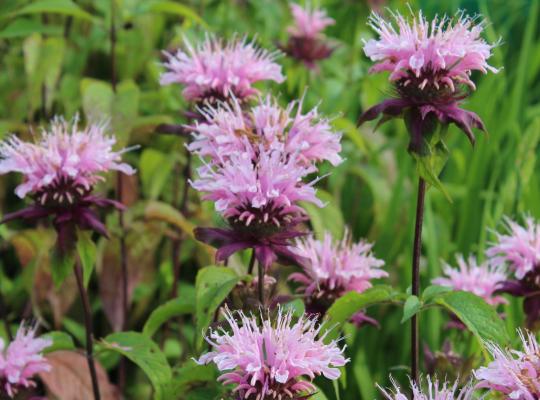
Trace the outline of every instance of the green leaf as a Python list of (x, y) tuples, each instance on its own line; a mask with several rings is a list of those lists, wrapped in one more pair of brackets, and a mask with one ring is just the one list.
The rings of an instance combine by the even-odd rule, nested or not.
[(454, 291), (435, 298), (435, 303), (441, 305), (456, 316), (479, 340), (482, 344), (486, 341), (491, 341), (503, 345), (507, 344), (509, 340), (509, 336), (505, 324), (493, 307), (489, 305), (481, 298), (469, 292), (461, 291)]
[(70, 335), (65, 332), (59, 331), (52, 331), (42, 335), (42, 339), (48, 339), (52, 340), (52, 345), (44, 349), (43, 353), (46, 354), (56, 351), (63, 350), (73, 350), (76, 348), (73, 339)]
[(112, 117), (112, 129), (117, 139), (118, 145), (119, 147), (123, 147), (129, 142), (129, 135), (137, 119), (139, 105), (140, 91), (137, 85), (132, 80), (127, 80), (121, 82), (117, 87), (117, 91), (108, 114)]
[(423, 303), (428, 303), (436, 297), (448, 292), (452, 291), (452, 289), (445, 286), (431, 285), (424, 289), (421, 298)]
[(353, 292), (347, 293), (334, 302), (327, 312), (328, 324), (332, 329), (327, 335), (326, 340), (330, 341), (339, 337), (339, 327), (346, 322), (357, 312), (372, 305), (390, 301), (396, 296), (391, 287), (383, 285), (371, 287), (363, 293)]
[(138, 366), (146, 375), (154, 387), (156, 400), (168, 400), (165, 396), (166, 388), (172, 377), (172, 372), (165, 356), (160, 349), (158, 345), (147, 336), (141, 333), (135, 332), (118, 332), (107, 336), (101, 343), (104, 349), (119, 353), (126, 357)]
[(84, 231), (78, 230), (77, 235), (77, 242), (76, 246), (77, 252), (81, 261), (82, 266), (83, 270), (83, 279), (85, 287), (87, 287), (89, 282), (96, 262), (96, 258), (97, 250), (95, 243), (93, 242), (89, 233)]
[(182, 297), (168, 301), (155, 309), (150, 315), (143, 328), (143, 334), (149, 337), (153, 336), (161, 326), (164, 323), (173, 317), (185, 314), (192, 314), (195, 310), (195, 306), (193, 302)]
[(143, 191), (146, 197), (153, 200), (157, 199), (163, 190), (167, 181), (173, 170), (176, 159), (170, 155), (151, 148), (147, 148), (142, 152), (140, 162), (140, 173)]
[(212, 365), (199, 365), (193, 360), (189, 360), (185, 364), (178, 368), (173, 369), (173, 376), (168, 391), (171, 393), (184, 393), (188, 392), (190, 387), (199, 384), (206, 384), (210, 385), (216, 381), (217, 377), (216, 368)]
[(82, 106), (87, 119), (87, 120), (95, 122), (101, 122), (106, 118), (110, 118), (112, 105), (114, 98), (114, 94), (110, 84), (109, 83), (89, 78), (85, 78), (81, 80)]
[(204, 27), (208, 29), (208, 25), (194, 10), (187, 6), (173, 1), (150, 1), (146, 0), (142, 5), (140, 12), (147, 12), (164, 13), (171, 14), (185, 18), (191, 20), (198, 23)]
[(11, 17), (21, 15), (35, 14), (52, 13), (67, 15), (82, 19), (89, 21), (95, 21), (95, 19), (92, 15), (85, 11), (72, 1), (68, 0), (36, 0), (24, 6), (16, 11), (6, 15), (6, 17)]
[(58, 250), (56, 245), (52, 248), (51, 263), (51, 271), (54, 284), (57, 289), (60, 286), (73, 270), (75, 263), (75, 255), (71, 250), (61, 254)]
[(62, 26), (50, 25), (44, 25), (37, 21), (21, 18), (17, 18), (0, 31), (0, 38), (7, 39), (26, 37), (36, 33), (50, 35), (48, 36), (60, 35), (64, 32)]
[(322, 190), (317, 190), (317, 196), (326, 204), (322, 209), (313, 204), (305, 202), (301, 202), (302, 207), (304, 208), (309, 215), (315, 237), (321, 240), (324, 236), (324, 233), (327, 231), (337, 240), (343, 236), (344, 228), (344, 222), (342, 213), (330, 193)]
[(197, 346), (199, 349), (203, 342), (203, 338), (202, 334), (208, 327), (211, 323), (216, 311), (240, 279), (232, 269), (225, 267), (210, 266), (202, 269), (198, 272), (196, 279), (196, 310), (195, 314), (196, 320), (196, 328), (198, 333), (197, 342)]
[(413, 316), (419, 311), (421, 307), (421, 303), (417, 296), (413, 295), (410, 295), (405, 302), (403, 310), (403, 316), (401, 320), (401, 323), (403, 323), (410, 319)]

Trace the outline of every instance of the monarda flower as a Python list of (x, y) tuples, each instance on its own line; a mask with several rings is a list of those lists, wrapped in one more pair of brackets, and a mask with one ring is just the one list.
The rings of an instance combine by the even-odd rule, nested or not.
[(264, 99), (260, 99), (258, 104), (243, 111), (240, 102), (235, 99), (229, 104), (222, 103), (218, 108), (209, 107), (201, 111), (205, 118), (205, 122), (197, 123), (190, 128), (194, 133), (194, 139), (187, 149), (204, 157), (209, 157), (214, 163), (238, 152), (248, 153), (255, 157), (259, 147), (269, 150), (278, 150), (295, 157), (302, 165), (313, 166), (316, 162), (328, 161), (335, 166), (341, 163), (342, 159), (339, 154), (341, 150), (341, 134), (334, 132), (327, 119), (320, 117), (316, 107), (305, 114), (301, 113), (302, 101), (293, 101), (285, 108), (281, 108), (274, 99), (268, 96)]
[(364, 52), (375, 63), (370, 72), (390, 71), (390, 79), (394, 84), (396, 97), (388, 99), (364, 112), (359, 119), (359, 123), (375, 119), (382, 114), (381, 122), (403, 115), (408, 127), (410, 138), (409, 151), (422, 155), (428, 150), (423, 142), (433, 131), (437, 121), (444, 126), (454, 122), (464, 133), (474, 145), (475, 138), (471, 128), (475, 127), (485, 131), (484, 124), (475, 113), (460, 108), (461, 103), (467, 98), (470, 91), (476, 88), (470, 77), (473, 71), (494, 72), (499, 71), (487, 63), (496, 44), (488, 43), (480, 37), (486, 23), (475, 17), (469, 17), (460, 12), (453, 18), (446, 17), (429, 21), (420, 13), (409, 21), (397, 13), (391, 13), (398, 29), (378, 15), (372, 12), (368, 23), (380, 37), (365, 41)]
[(524, 334), (522, 331), (518, 331), (523, 345), (523, 351), (502, 349), (502, 348), (492, 343), (488, 343), (487, 347), (491, 353), (494, 359), (487, 367), (482, 367), (475, 371), (476, 378), (480, 381), (477, 386), (481, 388), (486, 388), (503, 394), (505, 398), (516, 400), (537, 400), (540, 396), (540, 347), (533, 333)]
[(316, 196), (316, 191), (313, 187), (315, 181), (306, 184), (302, 180), (310, 172), (307, 167), (301, 166), (294, 155), (285, 157), (279, 150), (265, 150), (261, 145), (256, 161), (247, 153), (235, 153), (216, 165), (204, 165), (198, 169), (198, 178), (190, 184), (197, 190), (204, 193), (203, 199), (214, 201), (216, 211), (226, 219), (229, 225), (229, 229), (211, 228), (197, 228), (195, 232), (197, 239), (213, 245), (219, 249), (216, 254), (217, 261), (223, 261), (237, 251), (252, 247), (259, 262), (267, 268), (280, 256), (295, 259), (295, 254), (289, 250), (289, 240), (302, 234), (293, 229), (299, 222), (305, 219), (305, 212), (297, 202), (304, 201), (323, 207), (322, 203)]
[(36, 328), (29, 328), (21, 324), (14, 339), (6, 348), (4, 342), (0, 337), (0, 391), (7, 393), (7, 395), (13, 398), (21, 388), (30, 388), (36, 385), (32, 379), (37, 373), (49, 371), (51, 367), (41, 353), (46, 348), (52, 345), (51, 339), (35, 338)]
[(506, 217), (505, 221), (507, 233), (503, 234), (497, 234), (496, 242), (488, 249), (486, 253), (494, 265), (504, 265), (513, 273), (516, 279), (507, 279), (501, 286), (500, 290), (515, 296), (525, 296), (523, 307), (527, 317), (528, 326), (532, 328), (540, 321), (540, 225), (528, 216), (524, 227)]
[(507, 277), (504, 266), (494, 266), (487, 262), (479, 264), (474, 256), (470, 256), (466, 261), (461, 254), (456, 256), (458, 268), (454, 268), (447, 264), (445, 264), (443, 269), (445, 276), (437, 278), (432, 280), (432, 284), (450, 287), (454, 290), (468, 291), (484, 299), (488, 304), (496, 306), (502, 304), (507, 304), (507, 300), (503, 297), (495, 294), (501, 284)]
[(317, 61), (328, 58), (334, 50), (334, 48), (322, 32), (326, 27), (335, 23), (333, 19), (327, 16), (326, 12), (320, 9), (308, 7), (304, 8), (297, 4), (292, 3), (290, 7), (294, 20), (294, 24), (288, 28), (289, 38), (287, 45), (283, 47), (283, 50), (292, 57), (303, 62), (309, 68), (314, 68)]
[(168, 71), (161, 75), (160, 81), (161, 85), (176, 83), (184, 84), (183, 95), (188, 101), (199, 103), (207, 102), (212, 103), (218, 100), (224, 101), (229, 99), (231, 95), (241, 101), (258, 93), (253, 86), (256, 82), (270, 80), (280, 83), (285, 79), (281, 72), (281, 67), (274, 62), (279, 53), (273, 53), (259, 48), (252, 42), (248, 42), (246, 38), (241, 39), (235, 38), (227, 42), (208, 36), (205, 41), (195, 47), (185, 40), (186, 50), (178, 50), (176, 54), (165, 53), (168, 60), (164, 65)]
[(215, 363), (219, 371), (225, 372), (218, 379), (225, 384), (233, 384), (237, 399), (306, 399), (316, 391), (312, 381), (318, 374), (333, 380), (340, 378), (340, 368), (350, 361), (343, 356), (344, 348), (340, 348), (335, 340), (325, 345), (324, 340), (326, 333), (320, 334), (321, 328), (316, 318), (304, 316), (293, 323), (292, 311), (284, 312), (279, 308), (276, 321), (261, 315), (262, 325), (258, 325), (256, 316), (247, 317), (243, 312), (237, 312), (238, 319), (226, 308), (225, 315), (228, 326), (227, 330), (222, 328), (216, 331), (211, 331), (207, 340), (213, 347), (212, 351), (202, 356), (198, 361), (202, 364)]
[(95, 184), (104, 179), (101, 174), (113, 170), (133, 175), (134, 171), (129, 165), (121, 162), (121, 156), (124, 151), (112, 151), (116, 141), (113, 137), (105, 136), (103, 125), (92, 125), (80, 131), (76, 118), (71, 124), (57, 117), (52, 121), (50, 131), (43, 130), (41, 136), (35, 143), (25, 142), (14, 136), (0, 143), (0, 174), (15, 172), (23, 174), (23, 181), (16, 189), (16, 194), (21, 198), (29, 196), (34, 200), (34, 204), (15, 212), (4, 216), (2, 223), (19, 218), (29, 220), (53, 216), (53, 225), (57, 231), (59, 247), (63, 249), (76, 227), (93, 230), (103, 235), (108, 235), (105, 227), (91, 207), (109, 207), (124, 208), (120, 203), (93, 195), (92, 190)]
[[(410, 382), (412, 391), (411, 400), (470, 400), (474, 398), (473, 395), (474, 389), (471, 384), (468, 384), (461, 389), (458, 389), (458, 381), (450, 385), (449, 383), (445, 382), (441, 384), (436, 380), (432, 381), (429, 375), (428, 377), (426, 390), (424, 390), (412, 381)], [(385, 390), (380, 387), (379, 388), (386, 399), (391, 400), (408, 400), (409, 398), (402, 390), (393, 378), (392, 382), (394, 389), (390, 391)]]
[[(353, 244), (349, 232), (345, 231), (342, 241), (334, 242), (330, 233), (325, 232), (322, 242), (312, 237), (297, 240), (294, 251), (300, 258), (303, 271), (291, 274), (289, 279), (301, 284), (298, 290), (306, 299), (307, 311), (314, 313), (324, 314), (334, 301), (348, 292), (353, 291), (360, 293), (373, 286), (371, 280), (389, 276), (381, 268), (385, 262), (376, 258), (372, 253), (372, 244), (362, 241)], [(359, 325), (364, 322), (374, 322), (361, 311), (353, 317), (352, 321)]]

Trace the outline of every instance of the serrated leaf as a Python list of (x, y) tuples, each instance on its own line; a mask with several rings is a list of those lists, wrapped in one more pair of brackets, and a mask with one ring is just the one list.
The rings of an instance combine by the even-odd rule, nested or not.
[(149, 337), (153, 336), (161, 326), (164, 323), (174, 317), (186, 314), (192, 314), (195, 310), (195, 304), (189, 299), (185, 299), (183, 296), (169, 301), (161, 305), (152, 312), (146, 322), (143, 328), (143, 334)]
[(405, 302), (403, 310), (403, 315), (401, 321), (402, 324), (407, 321), (419, 311), (421, 307), (421, 303), (417, 296), (413, 295), (410, 295)]
[(95, 266), (97, 255), (97, 249), (95, 244), (92, 240), (89, 232), (81, 231), (79, 230), (77, 233), (77, 240), (76, 249), (83, 268), (83, 279), (85, 287), (87, 287), (91, 277), (93, 271)]
[(479, 340), (482, 344), (487, 341), (498, 343), (500, 345), (504, 345), (508, 343), (509, 337), (505, 324), (493, 307), (489, 305), (481, 298), (469, 292), (461, 291), (456, 291), (447, 293), (435, 298), (435, 303), (441, 305), (456, 316)]
[(141, 333), (135, 332), (118, 332), (107, 336), (100, 344), (104, 349), (116, 352), (126, 357), (138, 366), (146, 375), (154, 387), (156, 400), (168, 400), (165, 396), (166, 388), (172, 377), (172, 372), (165, 356), (160, 349), (158, 345), (147, 336)]
[(73, 350), (76, 348), (73, 339), (70, 335), (65, 332), (59, 331), (53, 331), (45, 334), (40, 337), (52, 340), (52, 345), (44, 349), (42, 353), (47, 354), (55, 351), (64, 350)]
[(452, 289), (448, 287), (444, 286), (434, 285), (430, 285), (423, 290), (421, 298), (423, 303), (428, 303), (434, 298), (448, 292), (452, 291)]
[(216, 311), (240, 279), (232, 269), (225, 267), (210, 266), (202, 269), (198, 272), (196, 279), (196, 310), (195, 314), (196, 320), (196, 327), (198, 335), (197, 344), (199, 349), (203, 342), (203, 334), (211, 323)]
[(347, 293), (334, 302), (327, 312), (328, 322), (327, 326), (333, 328), (328, 334), (325, 340), (329, 341), (339, 338), (339, 327), (346, 322), (357, 312), (367, 307), (392, 300), (396, 296), (393, 290), (390, 286), (380, 285), (371, 288), (362, 293), (354, 292)]

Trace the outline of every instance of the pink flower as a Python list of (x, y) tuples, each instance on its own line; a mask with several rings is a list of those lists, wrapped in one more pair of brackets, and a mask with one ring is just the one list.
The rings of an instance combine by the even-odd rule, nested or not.
[(315, 38), (328, 26), (335, 24), (335, 22), (332, 18), (328, 17), (325, 11), (321, 9), (313, 8), (308, 7), (304, 8), (298, 4), (292, 3), (290, 7), (294, 20), (294, 24), (288, 28), (288, 31), (292, 36), (306, 38)]
[(310, 172), (308, 168), (299, 165), (294, 154), (286, 157), (279, 151), (271, 150), (265, 150), (261, 147), (256, 161), (247, 153), (232, 153), (228, 159), (222, 160), (221, 165), (205, 165), (198, 169), (199, 178), (190, 183), (196, 190), (206, 193), (202, 199), (214, 201), (216, 210), (232, 224), (251, 225), (268, 225), (278, 227), (292, 223), (305, 215), (303, 210), (297, 203), (301, 201), (307, 201), (322, 207), (322, 203), (316, 196), (316, 192), (313, 187), (314, 181), (307, 184), (301, 181)]
[(326, 160), (335, 166), (341, 163), (342, 159), (339, 154), (341, 150), (340, 140), (342, 134), (333, 132), (328, 120), (320, 117), (316, 108), (305, 114), (301, 113), (302, 101), (292, 102), (284, 109), (279, 106), (275, 100), (268, 96), (264, 99), (260, 99), (258, 104), (245, 111), (237, 100), (233, 99), (232, 104), (222, 104), (216, 108), (209, 107), (202, 111), (207, 121), (200, 123), (196, 123), (192, 128), (195, 138), (193, 142), (188, 149), (202, 156), (210, 156), (214, 161), (226, 158), (237, 152), (248, 153), (255, 157), (258, 146), (281, 151), (289, 154), (295, 154), (296, 159), (304, 165), (312, 165), (316, 162)]
[(440, 277), (432, 280), (433, 284), (450, 287), (455, 290), (468, 291), (482, 298), (489, 304), (493, 305), (506, 304), (507, 300), (504, 297), (495, 295), (496, 290), (499, 289), (500, 283), (508, 279), (504, 269), (500, 266), (496, 267), (486, 262), (478, 264), (476, 258), (471, 255), (466, 261), (461, 254), (456, 256), (459, 269), (452, 268), (449, 264), (445, 264), (444, 269), (445, 277)]
[(305, 259), (302, 273), (292, 273), (289, 279), (298, 282), (302, 285), (300, 289), (306, 297), (327, 298), (334, 299), (350, 291), (362, 292), (373, 286), (371, 280), (389, 276), (386, 272), (380, 269), (385, 262), (374, 257), (371, 251), (373, 245), (363, 241), (356, 243), (351, 243), (351, 238), (346, 230), (343, 240), (335, 242), (327, 231), (322, 242), (311, 237), (297, 241), (294, 251), (297, 255)]
[[(473, 393), (474, 389), (472, 385), (468, 384), (460, 390), (458, 390), (458, 384), (457, 380), (451, 387), (446, 381), (441, 386), (437, 380), (432, 381), (429, 375), (427, 377), (427, 390), (423, 390), (413, 382), (410, 382), (412, 390), (412, 400), (471, 400), (473, 397)], [(393, 391), (387, 391), (378, 386), (385, 398), (389, 400), (408, 400), (408, 396), (400, 391), (401, 389), (394, 379), (391, 378), (394, 389)]]
[(397, 29), (378, 14), (372, 13), (369, 19), (369, 24), (380, 38), (365, 41), (364, 52), (371, 60), (378, 63), (371, 69), (372, 72), (391, 71), (390, 80), (395, 81), (403, 79), (402, 86), (417, 85), (416, 89), (424, 90), (433, 88), (437, 90), (445, 86), (454, 93), (457, 84), (465, 84), (475, 88), (470, 76), (472, 71), (478, 70), (484, 73), (488, 71), (498, 72), (498, 70), (489, 65), (487, 61), (491, 56), (494, 45), (488, 43), (480, 37), (485, 25), (484, 21), (477, 22), (477, 17), (469, 17), (460, 11), (454, 18), (442, 17), (427, 21), (421, 12), (409, 21), (398, 13), (392, 13)]
[(486, 254), (491, 258), (491, 262), (495, 265), (507, 265), (514, 273), (517, 279), (522, 279), (530, 272), (540, 267), (540, 225), (535, 222), (533, 218), (527, 217), (525, 227), (523, 227), (506, 217), (505, 221), (508, 234), (497, 234), (497, 240), (495, 244), (487, 250)]
[(359, 118), (359, 124), (381, 117), (380, 123), (399, 117), (404, 117), (410, 137), (409, 151), (418, 155), (425, 155), (430, 152), (424, 141), (424, 137), (439, 124), (447, 126), (453, 123), (464, 132), (472, 144), (476, 143), (472, 127), (486, 132), (484, 124), (478, 115), (459, 106), (468, 96), (470, 91), (465, 86), (474, 89), (474, 84), (470, 78), (472, 72), (478, 70), (485, 73), (489, 70), (493, 72), (499, 71), (487, 63), (496, 44), (489, 44), (480, 37), (485, 25), (483, 21), (477, 22), (477, 17), (469, 17), (460, 12), (453, 18), (443, 17), (427, 21), (421, 12), (409, 21), (396, 12), (392, 14), (398, 29), (375, 13), (371, 14), (369, 24), (378, 34), (378, 38), (364, 41), (364, 53), (376, 63), (370, 72), (390, 71), (390, 79), (394, 84), (396, 97), (385, 100), (365, 111)]
[(31, 378), (38, 373), (50, 370), (50, 366), (45, 359), (40, 353), (46, 348), (52, 345), (52, 341), (49, 339), (35, 338), (36, 328), (28, 328), (23, 324), (21, 324), (14, 339), (4, 351), (5, 345), (0, 337), (0, 383), (10, 397), (14, 397), (20, 387), (28, 388), (36, 385)]
[(476, 378), (480, 380), (478, 387), (490, 389), (502, 393), (505, 398), (516, 400), (537, 400), (540, 396), (540, 380), (538, 379), (540, 375), (540, 348), (534, 334), (529, 331), (526, 336), (522, 331), (519, 331), (519, 335), (523, 344), (523, 351), (513, 350), (505, 350), (492, 343), (488, 343), (488, 348), (494, 359), (487, 367), (482, 367), (475, 371)]
[(204, 42), (195, 48), (185, 39), (186, 51), (180, 50), (174, 55), (165, 52), (168, 61), (164, 64), (168, 71), (161, 75), (160, 84), (165, 85), (173, 83), (179, 83), (185, 86), (183, 94), (187, 100), (199, 102), (204, 100), (211, 101), (216, 99), (221, 100), (227, 99), (231, 94), (241, 100), (258, 93), (253, 84), (260, 81), (271, 80), (280, 83), (285, 79), (281, 72), (281, 67), (274, 62), (278, 54), (257, 48), (253, 42), (248, 42), (246, 38), (240, 39), (234, 38), (226, 43), (219, 39), (208, 36)]
[(213, 351), (202, 356), (198, 362), (202, 364), (214, 362), (220, 371), (227, 371), (218, 378), (225, 384), (234, 384), (240, 398), (245, 399), (285, 398), (296, 399), (311, 395), (315, 390), (312, 380), (318, 375), (334, 380), (340, 377), (339, 367), (344, 366), (349, 360), (343, 356), (344, 348), (340, 349), (336, 341), (325, 344), (323, 340), (326, 334), (319, 335), (321, 328), (316, 319), (303, 316), (293, 324), (292, 311), (284, 312), (280, 308), (275, 322), (261, 314), (262, 323), (260, 327), (255, 316), (247, 317), (241, 310), (237, 314), (240, 320), (236, 320), (232, 313), (226, 308), (225, 315), (230, 331), (223, 329), (211, 332), (207, 340), (213, 347)]
[(36, 197), (43, 204), (48, 201), (61, 202), (66, 201), (72, 203), (74, 197), (78, 197), (90, 191), (95, 184), (104, 178), (100, 174), (112, 170), (116, 170), (128, 174), (133, 174), (134, 170), (128, 165), (121, 162), (121, 156), (124, 151), (113, 151), (113, 145), (117, 142), (114, 137), (105, 135), (103, 125), (92, 125), (82, 130), (78, 129), (77, 118), (70, 124), (60, 118), (56, 118), (51, 123), (50, 131), (43, 131), (39, 140), (35, 143), (23, 142), (14, 135), (0, 143), (0, 174), (5, 174), (9, 172), (18, 172), (24, 175), (24, 181), (16, 188), (16, 193), (21, 199), (30, 193)]

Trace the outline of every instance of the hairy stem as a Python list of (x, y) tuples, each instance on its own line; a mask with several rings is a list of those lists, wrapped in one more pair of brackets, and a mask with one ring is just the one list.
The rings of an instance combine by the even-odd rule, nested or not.
[[(412, 268), (412, 295), (419, 296), (420, 282), (419, 267), (421, 251), (421, 241), (423, 220), (426, 185), (425, 181), (419, 177), (418, 190), (416, 212), (415, 229), (413, 249)], [(418, 317), (416, 313), (411, 320), (411, 374), (412, 380), (416, 383), (418, 383), (419, 371), (419, 340)]]
[(100, 400), (100, 395), (96, 369), (93, 354), (93, 337), (92, 314), (89, 300), (87, 292), (84, 286), (82, 269), (81, 266), (80, 261), (77, 257), (74, 269), (78, 287), (83, 307), (84, 318), (86, 334), (86, 356), (90, 372), (94, 397), (94, 400)]

